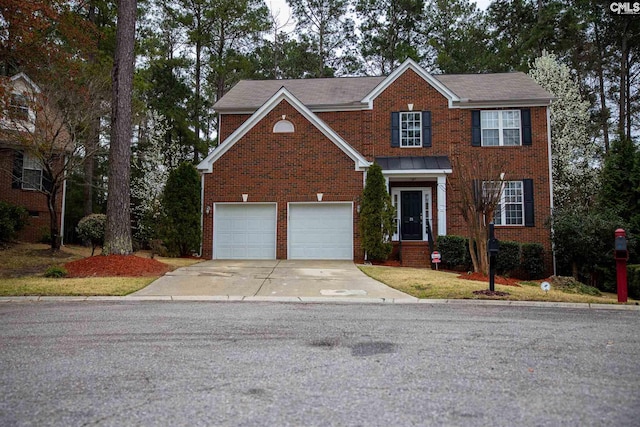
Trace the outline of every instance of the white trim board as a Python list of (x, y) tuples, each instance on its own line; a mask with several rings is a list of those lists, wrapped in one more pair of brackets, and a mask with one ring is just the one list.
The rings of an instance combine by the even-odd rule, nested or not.
[(354, 161), (354, 170), (361, 170), (370, 166), (371, 164), (368, 160), (352, 147), (322, 120), (294, 96), (283, 86), (278, 92), (277, 92), (267, 101), (248, 119), (239, 127), (215, 149), (198, 165), (197, 170), (207, 173), (212, 173), (213, 164), (244, 136), (270, 112), (283, 101), (287, 101), (290, 105), (300, 113), (348, 156)]

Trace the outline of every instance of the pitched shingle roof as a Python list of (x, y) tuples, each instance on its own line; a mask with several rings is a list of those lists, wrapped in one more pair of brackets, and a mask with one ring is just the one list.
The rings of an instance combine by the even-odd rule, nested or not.
[[(243, 80), (238, 83), (213, 106), (217, 112), (252, 112), (256, 110), (282, 87), (286, 87), (289, 92), (312, 110), (362, 108), (367, 106), (362, 102), (386, 77), (344, 77), (334, 78), (275, 80)], [(525, 74), (520, 72), (511, 73), (479, 74), (435, 75), (431, 76), (460, 98), (453, 103), (462, 107), (478, 105), (508, 105), (526, 102), (544, 105), (548, 104), (552, 96)]]
[(361, 100), (382, 81), (385, 77), (345, 77), (338, 78), (299, 79), (283, 80), (243, 80), (238, 83), (213, 106), (216, 111), (235, 110), (254, 110), (258, 108), (272, 96), (282, 87), (286, 87), (288, 91), (309, 108), (340, 105), (349, 106), (360, 105)]
[(435, 75), (433, 76), (453, 92), (462, 100), (467, 100), (474, 103), (484, 102), (517, 101), (549, 101), (551, 95), (523, 72), (513, 72), (511, 73), (469, 74)]

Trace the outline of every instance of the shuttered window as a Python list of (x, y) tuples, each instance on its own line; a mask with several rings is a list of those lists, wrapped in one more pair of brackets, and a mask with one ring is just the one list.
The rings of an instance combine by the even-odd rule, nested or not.
[[(496, 225), (517, 226), (526, 226), (530, 227), (534, 226), (533, 182), (530, 178), (519, 181), (506, 181), (502, 184), (500, 200), (496, 208), (494, 222)], [(500, 190), (496, 186), (496, 182), (483, 182), (483, 193), (496, 192)]]
[(432, 123), (430, 111), (420, 111), (416, 112), (391, 112), (391, 147), (411, 148), (420, 147), (432, 147)]
[(472, 110), (472, 146), (528, 146), (532, 145), (532, 135), (531, 114), (529, 109), (524, 109), (520, 110)]

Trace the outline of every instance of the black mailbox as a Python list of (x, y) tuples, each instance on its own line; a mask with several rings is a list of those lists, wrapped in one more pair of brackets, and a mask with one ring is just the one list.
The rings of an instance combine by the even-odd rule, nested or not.
[(500, 246), (499, 244), (499, 240), (495, 238), (493, 238), (488, 240), (487, 250), (488, 250), (489, 255), (494, 255), (498, 253), (499, 251)]

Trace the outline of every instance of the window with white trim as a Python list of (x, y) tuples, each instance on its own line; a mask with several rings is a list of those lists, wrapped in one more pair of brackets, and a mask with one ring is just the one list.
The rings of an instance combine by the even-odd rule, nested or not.
[(421, 112), (400, 112), (400, 147), (422, 147), (422, 127)]
[(481, 113), (481, 124), (482, 146), (518, 146), (522, 144), (521, 131), (521, 125), (520, 110), (501, 110), (491, 111), (483, 110)]
[[(502, 185), (502, 190), (499, 203), (496, 207), (494, 219), (495, 225), (516, 225), (518, 226), (525, 225), (524, 212), (524, 194), (523, 181), (505, 181)], [(499, 190), (500, 183), (493, 181), (483, 182), (483, 192), (487, 197), (490, 192), (494, 193)]]
[(10, 99), (9, 110), (10, 115), (13, 119), (18, 120), (29, 120), (29, 110), (27, 100), (23, 95), (17, 94), (12, 94)]
[(42, 167), (40, 163), (36, 158), (25, 153), (23, 160), (22, 187), (23, 189), (32, 190), (42, 190), (43, 172)]

